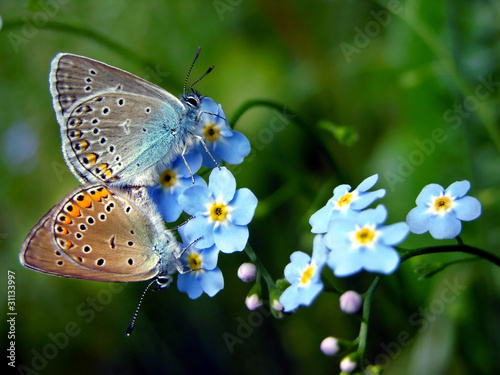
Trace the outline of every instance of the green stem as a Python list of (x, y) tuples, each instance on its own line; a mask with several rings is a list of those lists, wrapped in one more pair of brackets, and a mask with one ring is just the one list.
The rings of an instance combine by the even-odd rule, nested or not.
[(500, 259), (499, 257), (484, 250), (471, 246), (462, 243), (457, 245), (448, 245), (420, 248), (408, 250), (404, 249), (399, 249), (399, 251), (402, 251), (401, 258), (401, 263), (413, 257), (421, 255), (437, 253), (454, 252), (461, 252), (477, 256), (485, 259), (500, 267)]
[(258, 269), (262, 276), (265, 280), (269, 288), (273, 287), (277, 287), (276, 286), (273, 279), (272, 278), (269, 273), (263, 265), (251, 246), (248, 243), (245, 248), (245, 252), (249, 257), (252, 262), (255, 263)]
[(358, 339), (359, 337), (359, 343), (357, 351), (360, 365), (363, 367), (362, 360), (363, 359), (366, 347), (368, 331), (368, 326), (370, 315), (372, 301), (376, 290), (382, 280), (384, 276), (378, 275), (374, 280), (369, 288), (365, 294), (364, 298), (363, 307), (363, 314)]
[(284, 105), (280, 103), (268, 100), (260, 99), (253, 99), (245, 102), (237, 108), (229, 123), (234, 127), (236, 123), (244, 113), (254, 107), (265, 106), (277, 110), (282, 115), (293, 122), (301, 128), (327, 156), (327, 160), (334, 174), (342, 181), (346, 181), (340, 169), (335, 162), (335, 156), (327, 146), (324, 141), (324, 137), (321, 137), (315, 127), (304, 122), (298, 115), (291, 111)]
[[(94, 41), (112, 50), (127, 59), (133, 61), (143, 67), (146, 66), (156, 66), (153, 63), (139, 56), (132, 50), (125, 47), (102, 35), (91, 29), (80, 26), (50, 20), (42, 27), (45, 29), (63, 32), (80, 36)], [(24, 20), (13, 20), (5, 21), (2, 27), (3, 31), (13, 28), (22, 28), (25, 24)]]

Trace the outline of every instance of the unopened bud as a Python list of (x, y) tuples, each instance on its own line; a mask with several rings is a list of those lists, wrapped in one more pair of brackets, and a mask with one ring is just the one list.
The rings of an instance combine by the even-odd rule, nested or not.
[(336, 354), (339, 350), (338, 340), (335, 338), (330, 336), (330, 337), (325, 338), (320, 344), (320, 348), (323, 353), (324, 354), (328, 356), (332, 356)]
[(237, 272), (237, 276), (243, 281), (248, 283), (253, 281), (256, 279), (257, 271), (257, 267), (252, 263), (242, 263)]
[(357, 292), (353, 291), (346, 291), (339, 299), (341, 311), (348, 314), (353, 314), (357, 313), (360, 309), (363, 303), (363, 299), (361, 297)]
[(340, 368), (342, 372), (351, 373), (356, 367), (357, 365), (358, 364), (354, 361), (348, 356), (349, 357), (345, 357), (340, 363)]

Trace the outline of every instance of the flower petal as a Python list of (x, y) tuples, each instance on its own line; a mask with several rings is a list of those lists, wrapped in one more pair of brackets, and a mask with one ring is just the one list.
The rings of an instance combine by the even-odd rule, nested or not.
[(153, 195), (153, 200), (157, 205), (158, 209), (161, 214), (163, 219), (167, 222), (172, 222), (177, 220), (182, 212), (182, 209), (179, 204), (175, 196), (167, 192), (163, 192), (158, 195), (156, 199)]
[(201, 249), (211, 247), (214, 243), (214, 223), (208, 223), (208, 218), (202, 215), (198, 215), (200, 216), (196, 216), (187, 222), (183, 227), (183, 232), (184, 236), (183, 241), (189, 243), (199, 238), (196, 242), (196, 248)]
[(181, 207), (184, 211), (190, 215), (195, 215), (199, 213), (207, 211), (207, 207), (211, 202), (213, 198), (211, 191), (204, 187), (195, 185), (187, 188), (179, 195), (178, 202)]
[(343, 261), (338, 263), (333, 269), (335, 276), (340, 277), (344, 277), (352, 275), (361, 271), (362, 267), (360, 263), (357, 258), (358, 257), (348, 256)]
[(248, 225), (253, 218), (258, 201), (254, 194), (247, 188), (243, 188), (236, 191), (234, 197), (230, 203), (232, 209), (230, 213), (229, 220), (237, 225)]
[(320, 233), (327, 233), (328, 224), (333, 207), (333, 202), (332, 204), (330, 200), (326, 205), (312, 215), (308, 221), (312, 228), (310, 232), (319, 234)]
[(332, 250), (336, 249), (340, 247), (345, 247), (348, 240), (349, 233), (355, 230), (355, 222), (350, 220), (342, 219), (333, 219), (329, 224), (327, 233), (323, 236), (323, 241), (326, 247)]
[(409, 227), (407, 223), (401, 222), (381, 227), (380, 229), (382, 233), (382, 242), (386, 245), (396, 245), (400, 243), (408, 236), (409, 232)]
[(378, 244), (376, 247), (375, 251), (367, 251), (364, 255), (363, 259), (364, 261), (363, 268), (369, 272), (373, 272), (387, 274), (391, 274), (397, 269), (400, 262), (400, 259), (399, 255), (395, 249), (391, 247)]
[(242, 251), (245, 247), (247, 243), (249, 235), (248, 227), (244, 226), (235, 225), (229, 221), (224, 225), (215, 226), (213, 233), (214, 240), (217, 247), (224, 253), (232, 253), (236, 251)]
[(208, 188), (213, 194), (216, 199), (221, 198), (225, 203), (230, 202), (233, 198), (235, 193), (236, 187), (236, 181), (233, 175), (225, 167), (221, 167), (220, 170), (217, 168), (213, 169), (209, 177), (209, 181)]
[(332, 200), (335, 201), (337, 201), (340, 197), (344, 195), (351, 190), (351, 186), (346, 184), (343, 184), (336, 187), (333, 192), (333, 196)]
[(481, 204), (475, 197), (466, 196), (462, 198), (455, 201), (456, 205), (453, 209), (457, 218), (464, 221), (470, 221), (475, 219), (480, 216), (482, 211)]
[(205, 271), (199, 271), (204, 273), (201, 278), (200, 276), (199, 282), (203, 290), (208, 296), (212, 297), (220, 291), (224, 286), (224, 282), (222, 273), (219, 268), (214, 268), (213, 270)]
[(202, 115), (205, 121), (205, 117), (210, 118), (218, 118), (215, 116), (211, 116), (208, 114), (213, 113), (218, 114), (219, 107), (215, 101), (212, 98), (208, 97), (203, 97), (200, 103), (200, 109), (199, 107), (200, 112), (204, 112)]
[(432, 197), (436, 197), (441, 195), (440, 194), (445, 192), (444, 188), (441, 186), (437, 184), (429, 184), (422, 189), (416, 200), (416, 204), (419, 206), (422, 205), (426, 205), (427, 203), (431, 203), (432, 199)]
[(298, 285), (292, 285), (289, 287), (280, 295), (279, 300), (285, 312), (289, 312), (294, 310), (299, 307), (299, 302), (297, 297)]
[(430, 220), (433, 215), (428, 212), (428, 207), (423, 205), (414, 208), (409, 212), (406, 218), (406, 221), (411, 231), (416, 234), (423, 234), (429, 230), (429, 226)]
[(198, 281), (194, 272), (184, 274), (180, 274), (177, 279), (177, 286), (179, 291), (187, 293), (190, 299), (195, 299), (199, 297), (203, 293), (203, 289)]
[(374, 209), (367, 209), (363, 211), (358, 215), (356, 219), (356, 223), (360, 225), (381, 224), (386, 220), (388, 213), (386, 207), (381, 204)]
[(197, 172), (201, 166), (202, 158), (201, 154), (197, 152), (193, 149), (192, 149), (184, 155), (185, 162), (181, 155), (175, 160), (172, 166), (175, 171), (178, 177), (187, 177), (191, 178), (191, 174), (190, 174), (186, 164), (187, 163), (193, 174)]
[(376, 200), (384, 197), (386, 193), (386, 189), (380, 189), (375, 191), (364, 193), (359, 195), (358, 199), (354, 200), (351, 204), (352, 209), (358, 210), (362, 210), (369, 206), (370, 205)]
[(251, 149), (249, 140), (241, 133), (233, 130), (233, 134), (231, 137), (223, 138), (220, 141), (215, 143), (214, 148), (215, 152), (225, 161), (230, 164), (240, 164), (249, 153)]
[[(218, 259), (219, 250), (214, 244), (213, 246), (200, 250), (200, 252), (202, 256), (202, 265), (201, 267), (205, 270), (212, 270), (216, 268)], [(197, 247), (196, 242), (193, 246)]]
[(378, 174), (375, 174), (371, 176), (362, 181), (355, 190), (359, 191), (360, 192), (364, 192), (368, 190), (374, 186), (378, 180)]
[(466, 195), (466, 194), (469, 190), (471, 185), (469, 181), (465, 180), (461, 181), (457, 181), (451, 184), (446, 190), (447, 194), (449, 192), (451, 196), (456, 198), (460, 198)]
[(456, 237), (460, 233), (461, 229), (461, 221), (451, 214), (449, 214), (442, 216), (440, 215), (436, 215), (431, 218), (429, 225), (429, 231), (432, 236), (437, 239), (452, 239)]
[[(318, 267), (323, 267), (326, 262), (328, 251), (328, 250), (325, 245), (323, 240), (323, 236), (319, 235), (318, 235), (314, 237), (313, 242), (313, 250), (311, 259), (313, 260)], [(320, 272), (318, 272), (318, 277), (320, 276)]]

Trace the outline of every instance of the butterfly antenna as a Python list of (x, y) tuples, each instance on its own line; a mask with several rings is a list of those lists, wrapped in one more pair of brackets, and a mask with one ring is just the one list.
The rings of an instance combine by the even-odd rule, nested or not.
[(213, 70), (214, 66), (213, 65), (208, 68), (208, 69), (202, 76), (193, 83), (191, 84), (187, 90), (188, 91), (192, 89), (192, 87), (200, 81)]
[(134, 314), (131, 322), (126, 332), (126, 336), (129, 337), (131, 334), (135, 325), (135, 322), (137, 318), (140, 307), (146, 293), (150, 287), (156, 280), (154, 280), (150, 282), (142, 294), (137, 307)]
[[(183, 88), (183, 92), (184, 96), (186, 94), (186, 90), (187, 82), (188, 80), (195, 63), (198, 58), (200, 53), (201, 47), (198, 47), (196, 55), (191, 65), (185, 80)], [(191, 84), (191, 86), (190, 89), (192, 86)], [(189, 89), (188, 90), (189, 92)]]

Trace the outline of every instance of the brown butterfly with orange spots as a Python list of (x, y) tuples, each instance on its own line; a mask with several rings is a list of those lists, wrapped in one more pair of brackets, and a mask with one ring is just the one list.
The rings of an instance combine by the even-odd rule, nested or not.
[(151, 203), (146, 188), (131, 189), (127, 190), (109, 187), (99, 184), (87, 184), (74, 189), (47, 213), (30, 232), (23, 243), (19, 256), (21, 264), (31, 269), (44, 273), (59, 276), (89, 280), (115, 282), (139, 281), (155, 278), (161, 280), (160, 286), (167, 287), (174, 273), (182, 270), (179, 258), (181, 248), (170, 231), (165, 229), (163, 220)]

